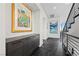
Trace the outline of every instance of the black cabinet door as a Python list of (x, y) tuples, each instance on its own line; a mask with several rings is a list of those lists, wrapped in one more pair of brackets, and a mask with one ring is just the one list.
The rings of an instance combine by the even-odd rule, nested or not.
[(30, 56), (35, 49), (39, 46), (39, 36), (37, 35), (28, 37), (18, 40), (10, 42), (9, 41), (6, 45), (6, 55), (9, 56)]
[(23, 56), (23, 47), (19, 47), (21, 48), (18, 48), (15, 50), (9, 53), (8, 56)]
[(25, 38), (23, 42), (24, 46), (23, 44), (23, 54), (24, 56), (28, 56), (32, 53), (30, 52), (31, 50), (30, 48), (31, 44), (31, 40), (28, 36), (28, 38)]
[(33, 52), (39, 45), (39, 38), (35, 36), (30, 36), (32, 37), (29, 37), (25, 39), (24, 40), (24, 44), (23, 49), (24, 53), (23, 51), (24, 56), (30, 56)]
[(18, 40), (16, 41), (10, 42), (6, 44), (6, 55), (9, 56), (15, 55), (15, 56), (19, 55), (23, 55), (22, 51), (23, 53), (23, 45), (22, 40)]

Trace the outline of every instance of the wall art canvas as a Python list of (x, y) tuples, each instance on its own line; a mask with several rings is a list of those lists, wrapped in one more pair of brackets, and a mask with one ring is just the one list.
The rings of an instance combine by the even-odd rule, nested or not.
[(21, 3), (23, 4), (19, 3), (15, 3), (17, 4), (12, 3), (12, 32), (31, 32), (32, 30), (32, 12), (30, 8), (29, 8), (27, 4)]
[(50, 24), (50, 33), (58, 33), (58, 21), (51, 21)]

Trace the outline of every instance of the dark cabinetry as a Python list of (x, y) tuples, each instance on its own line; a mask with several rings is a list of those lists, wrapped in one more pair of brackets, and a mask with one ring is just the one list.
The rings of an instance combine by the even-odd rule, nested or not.
[(6, 43), (6, 55), (9, 56), (27, 56), (31, 55), (34, 50), (39, 47), (39, 35), (35, 35), (31, 36), (21, 39), (14, 41)]

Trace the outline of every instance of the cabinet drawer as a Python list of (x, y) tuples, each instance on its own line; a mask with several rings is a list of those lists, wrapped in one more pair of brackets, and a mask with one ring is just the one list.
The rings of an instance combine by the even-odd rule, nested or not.
[(28, 56), (32, 53), (29, 51), (33, 50), (30, 48), (32, 44), (31, 41), (31, 40), (28, 36), (28, 38), (25, 38), (23, 41), (23, 45), (24, 43), (23, 48), (23, 54), (24, 56)]
[(19, 40), (14, 41), (6, 43), (6, 55), (9, 56), (30, 56), (35, 49), (39, 46), (39, 36), (37, 35), (33, 35), (35, 36), (31, 36), (24, 38), (23, 38)]
[(18, 40), (16, 41), (10, 42), (6, 44), (6, 53), (10, 53), (23, 46), (22, 40)]
[(17, 49), (10, 52), (7, 52), (7, 55), (10, 56), (23, 56), (23, 49), (22, 48), (24, 47), (21, 47), (17, 48)]

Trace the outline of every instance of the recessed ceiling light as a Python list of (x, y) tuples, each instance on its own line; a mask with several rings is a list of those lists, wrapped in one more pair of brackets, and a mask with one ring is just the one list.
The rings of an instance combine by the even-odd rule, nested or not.
[(56, 6), (54, 6), (53, 8), (55, 11), (56, 7)]

